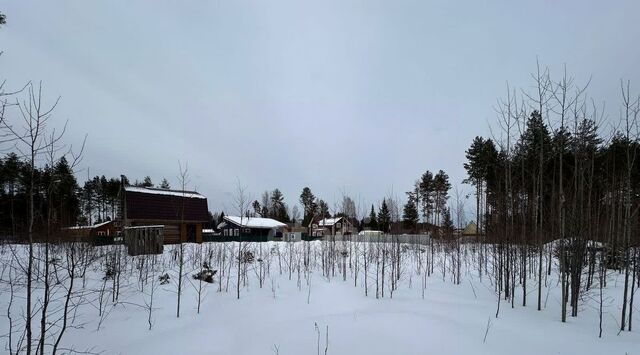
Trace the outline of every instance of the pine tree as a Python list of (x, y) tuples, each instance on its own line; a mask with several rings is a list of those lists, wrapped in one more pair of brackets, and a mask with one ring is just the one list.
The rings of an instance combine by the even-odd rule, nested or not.
[(371, 211), (369, 217), (369, 228), (373, 230), (377, 230), (378, 228), (378, 226), (376, 214), (373, 204), (371, 207)]
[(286, 206), (284, 202), (284, 197), (281, 191), (276, 187), (271, 194), (271, 198), (270, 205), (271, 203), (270, 213), (270, 217), (277, 220), (281, 222), (288, 222), (289, 218)]
[(483, 182), (486, 172), (482, 169), (486, 166), (483, 162), (483, 158), (485, 147), (485, 140), (481, 137), (477, 136), (474, 139), (470, 147), (466, 152), (467, 161), (463, 165), (468, 174), (468, 178), (464, 180), (464, 183), (472, 184), (476, 190), (476, 207), (477, 229), (479, 234), (482, 227), (482, 220), (480, 217), (481, 202), (482, 194)]
[(408, 200), (403, 209), (403, 223), (405, 228), (417, 229), (417, 225), (419, 218), (419, 214), (416, 205), (416, 201), (415, 194), (411, 192), (407, 192)]
[(386, 233), (389, 229), (391, 221), (391, 217), (389, 209), (385, 199), (384, 198), (378, 214), (378, 223), (381, 231)]
[(224, 212), (221, 212), (219, 216), (219, 218), (216, 226), (224, 222), (225, 214)]
[(260, 215), (266, 218), (271, 216), (273, 212), (272, 204), (271, 195), (269, 191), (264, 191), (261, 197), (261, 210)]
[(450, 209), (447, 206), (442, 213), (443, 222), (442, 223), (442, 228), (444, 236), (448, 236), (446, 237), (452, 236), (454, 229), (454, 224), (451, 217)]
[(262, 215), (262, 207), (260, 203), (256, 200), (254, 200), (253, 204), (252, 202), (252, 207), (256, 216), (264, 217), (266, 217)]
[(116, 178), (112, 178), (108, 181), (107, 185), (109, 204), (111, 211), (111, 219), (115, 219), (118, 208), (120, 188), (121, 186), (120, 180)]
[(318, 202), (319, 216), (321, 218), (331, 218), (331, 215), (329, 211), (329, 207), (327, 203), (323, 200), (321, 198)]
[(75, 177), (73, 171), (66, 158), (62, 157), (56, 164), (53, 170), (53, 176), (56, 183), (51, 185), (53, 188), (53, 194), (50, 196), (53, 200), (51, 204), (57, 211), (57, 221), (60, 226), (70, 226), (75, 225), (80, 214), (80, 202), (78, 197), (79, 187)]
[(426, 171), (421, 177), (418, 185), (420, 193), (420, 200), (422, 204), (422, 214), (424, 222), (429, 222), (430, 217), (433, 210), (433, 175), (430, 171)]
[(435, 176), (433, 180), (434, 200), (435, 213), (436, 219), (434, 224), (439, 225), (440, 219), (440, 214), (444, 211), (447, 201), (449, 197), (448, 192), (451, 188), (448, 175), (442, 170), (440, 170)]
[[(3, 208), (2, 212), (0, 216), (3, 226), (11, 226), (12, 235), (15, 235), (17, 227), (21, 224), (24, 216), (21, 213), (24, 209), (19, 208), (19, 195), (23, 190), (23, 183), (21, 179), (21, 173), (24, 164), (15, 153), (9, 153), (5, 158), (3, 168), (0, 175), (2, 178), (2, 188), (0, 192), (4, 198), (0, 199), (0, 204)], [(7, 204), (3, 204), (6, 200)], [(4, 197), (8, 195), (6, 199)]]
[(150, 176), (146, 176), (143, 181), (142, 183), (142, 187), (153, 187), (154, 185), (151, 180)]
[(169, 189), (171, 188), (169, 183), (167, 179), (165, 178), (163, 178), (161, 182), (160, 187), (162, 189)]
[(303, 217), (302, 226), (308, 226), (311, 220), (315, 214), (317, 209), (317, 206), (315, 201), (315, 197), (311, 191), (309, 187), (304, 187), (302, 192), (300, 196), (300, 202), (303, 207)]

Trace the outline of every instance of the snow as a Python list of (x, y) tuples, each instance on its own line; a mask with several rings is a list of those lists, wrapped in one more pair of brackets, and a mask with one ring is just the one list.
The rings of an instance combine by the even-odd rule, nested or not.
[(342, 217), (337, 217), (339, 218), (326, 218), (320, 221), (319, 221), (318, 225), (322, 227), (331, 227), (342, 219)]
[(143, 225), (141, 226), (137, 226), (125, 227), (123, 228), (127, 230), (132, 229), (140, 229), (157, 228), (164, 228), (164, 225)]
[(106, 222), (99, 223), (89, 226), (75, 226), (64, 228), (67, 230), (87, 229), (91, 229), (100, 227), (112, 222), (113, 221), (104, 221)]
[[(597, 303), (593, 294), (585, 296), (579, 317), (560, 323), (560, 288), (553, 277), (543, 290), (545, 298), (543, 311), (536, 311), (533, 281), (530, 287), (529, 306), (518, 305), (521, 295), (517, 289), (515, 309), (507, 302), (501, 302), (499, 318), (495, 318), (497, 299), (490, 281), (485, 275), (481, 281), (471, 261), (460, 285), (452, 284), (448, 274), (443, 278), (437, 263), (435, 273), (428, 277), (423, 299), (421, 281), (412, 262), (405, 265), (398, 290), (380, 299), (375, 298), (375, 269), (369, 279), (369, 294), (365, 297), (362, 272), (356, 287), (349, 271), (345, 282), (338, 267), (334, 277), (323, 276), (320, 266), (313, 267), (308, 280), (294, 269), (291, 277), (284, 261), (280, 267), (277, 254), (268, 251), (276, 247), (286, 260), (289, 247), (299, 252), (307, 243), (268, 242), (264, 243), (243, 243), (256, 253), (260, 250), (271, 256), (270, 273), (261, 289), (257, 277), (257, 261), (251, 264), (240, 298), (236, 299), (234, 265), (228, 287), (226, 279), (203, 285), (205, 291), (200, 314), (196, 313), (198, 284), (191, 277), (196, 268), (191, 261), (201, 245), (185, 244), (187, 259), (180, 318), (176, 318), (176, 297), (177, 267), (171, 263), (178, 246), (165, 246), (164, 265), (155, 274), (167, 272), (171, 275), (170, 284), (161, 286), (154, 294), (153, 329), (148, 329), (146, 304), (149, 300), (149, 285), (143, 293), (138, 286), (137, 257), (128, 259), (133, 271), (122, 275), (120, 303), (108, 306), (107, 315), (99, 329), (96, 304), (87, 304), (77, 312), (75, 321), (83, 326), (68, 329), (62, 342), (63, 347), (109, 354), (316, 354), (318, 347), (324, 355), (326, 334), (328, 326), (328, 354), (378, 355), (389, 354), (581, 354), (638, 354), (640, 350), (640, 333), (624, 332), (617, 335), (620, 302), (616, 301), (622, 286), (620, 275), (613, 273), (606, 291), (603, 339), (598, 338)], [(104, 273), (89, 267), (86, 289), (100, 289)], [(238, 243), (203, 243), (202, 249), (235, 250)], [(0, 309), (6, 310), (8, 293), (0, 291)], [(3, 314), (0, 319), (0, 334), (5, 334), (9, 325)], [(313, 241), (310, 247), (318, 252), (323, 246), (321, 241)], [(4, 349), (5, 338), (0, 338), (0, 349)], [(21, 305), (15, 305), (17, 315)], [(107, 251), (114, 247), (100, 247)], [(484, 341), (488, 321), (489, 330)], [(11, 257), (7, 252), (2, 258)]]
[(170, 190), (166, 189), (148, 188), (142, 187), (128, 186), (124, 189), (130, 192), (151, 194), (166, 195), (183, 197), (188, 198), (195, 198), (206, 199), (206, 197), (196, 192), (188, 191)]
[(229, 221), (235, 224), (243, 227), (252, 228), (261, 228), (265, 229), (286, 227), (286, 224), (280, 222), (276, 220), (270, 218), (250, 217), (245, 217), (241, 218), (236, 216), (225, 216), (224, 219)]
[(385, 234), (381, 231), (373, 230), (363, 230), (358, 233), (358, 236), (381, 236)]

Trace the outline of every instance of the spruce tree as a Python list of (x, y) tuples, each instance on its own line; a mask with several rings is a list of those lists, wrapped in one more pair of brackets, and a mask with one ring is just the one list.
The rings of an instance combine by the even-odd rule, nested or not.
[(167, 179), (165, 178), (163, 178), (160, 184), (160, 188), (163, 189), (169, 189), (171, 188), (169, 183)]
[(377, 220), (376, 213), (374, 209), (374, 208), (373, 204), (371, 207), (371, 211), (369, 217), (369, 228), (373, 230), (377, 230), (378, 229), (378, 225)]
[(442, 228), (444, 236), (448, 236), (446, 237), (452, 236), (454, 229), (454, 224), (451, 217), (450, 209), (447, 206), (442, 213), (443, 222), (442, 223)]
[(142, 187), (153, 187), (154, 185), (151, 180), (150, 176), (146, 176), (143, 181), (142, 183)]
[(416, 207), (415, 196), (413, 193), (407, 193), (408, 197), (408, 200), (403, 209), (403, 223), (405, 228), (417, 229), (417, 224), (419, 219), (419, 215), (418, 211)]
[(381, 231), (387, 233), (389, 229), (391, 221), (391, 218), (389, 209), (385, 199), (384, 198), (378, 214), (378, 223)]

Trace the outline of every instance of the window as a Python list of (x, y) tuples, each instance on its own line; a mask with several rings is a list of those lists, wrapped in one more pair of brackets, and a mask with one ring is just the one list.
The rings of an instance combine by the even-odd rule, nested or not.
[(99, 236), (104, 236), (105, 234), (105, 232), (103, 231), (98, 231), (97, 234)]
[(244, 228), (243, 231), (244, 234), (249, 234), (250, 236), (251, 232), (251, 229), (249, 228)]
[(233, 230), (233, 235), (235, 236), (239, 236), (239, 228), (238, 230), (237, 228)]

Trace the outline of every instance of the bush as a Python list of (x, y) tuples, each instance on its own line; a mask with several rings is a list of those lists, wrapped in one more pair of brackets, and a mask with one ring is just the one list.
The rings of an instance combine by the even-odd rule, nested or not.
[(159, 280), (161, 285), (164, 285), (169, 283), (170, 277), (166, 272), (164, 275), (159, 276)]
[(213, 277), (214, 277), (217, 272), (217, 270), (212, 270), (207, 268), (191, 276), (195, 279), (203, 281), (209, 283), (213, 283), (214, 281)]

